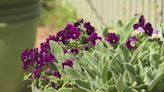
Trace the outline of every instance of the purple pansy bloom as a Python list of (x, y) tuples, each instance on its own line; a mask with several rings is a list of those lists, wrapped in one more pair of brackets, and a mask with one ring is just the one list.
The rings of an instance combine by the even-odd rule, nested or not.
[(88, 50), (88, 46), (85, 44), (83, 44), (82, 47), (84, 50)]
[(35, 68), (33, 71), (33, 78), (36, 79), (40, 77), (39, 74), (42, 70), (42, 68)]
[(57, 83), (51, 82), (51, 86), (55, 89), (59, 89), (59, 85)]
[(63, 49), (64, 54), (68, 52), (66, 48), (64, 47), (62, 47)]
[(106, 41), (110, 43), (112, 45), (114, 45), (118, 43), (119, 41), (119, 37), (114, 33), (109, 33), (107, 37), (106, 36)]
[(73, 63), (71, 59), (69, 59), (64, 62), (62, 64), (63, 70), (65, 66), (67, 66), (72, 67), (73, 65)]
[(56, 71), (55, 70), (53, 74), (56, 78), (60, 78), (61, 76), (60, 72)]
[(73, 26), (69, 31), (67, 35), (68, 35), (68, 38), (77, 39), (80, 37), (80, 32), (77, 27), (75, 27)]
[(48, 63), (49, 63), (55, 60), (55, 59), (54, 55), (50, 52), (50, 53), (45, 55), (45, 62)]
[(33, 49), (27, 49), (22, 53), (21, 57), (23, 65), (23, 68), (26, 72), (28, 69), (28, 68), (30, 65), (35, 63), (35, 61), (38, 61), (38, 53), (39, 55), (38, 50), (37, 48)]
[(152, 25), (149, 23), (145, 24), (145, 25), (144, 29), (146, 34), (150, 36), (152, 35), (153, 31)]
[(144, 28), (145, 20), (144, 16), (142, 14), (139, 20), (139, 23), (133, 25), (134, 30), (138, 28), (139, 27), (140, 27)]
[(76, 27), (73, 25), (68, 23), (64, 30), (67, 31), (69, 31), (72, 27)]
[(50, 40), (57, 41), (57, 38), (53, 35), (51, 35), (45, 40), (49, 43)]
[(75, 55), (79, 53), (77, 52), (79, 52), (77, 48), (72, 48), (70, 52), (74, 54)]
[(139, 20), (139, 24), (140, 26), (144, 26), (145, 22), (145, 19), (143, 15), (142, 14)]
[(48, 42), (44, 42), (46, 43), (41, 43), (40, 49), (41, 47), (40, 53), (39, 57), (40, 55), (40, 61), (44, 62), (49, 63), (55, 60), (55, 58), (53, 54), (52, 54), (50, 50), (50, 46)]
[(95, 32), (95, 28), (94, 27), (90, 25), (90, 22), (86, 22), (84, 25), (84, 26), (86, 29), (87, 34), (90, 35), (94, 32)]
[(69, 37), (67, 33), (69, 33), (67, 31), (63, 30), (61, 32), (60, 30), (57, 34), (56, 40), (59, 41), (60, 41), (64, 44), (67, 44), (69, 41)]
[(96, 44), (96, 40), (101, 40), (103, 38), (99, 37), (98, 37), (97, 33), (92, 33), (89, 37), (89, 42), (90, 40), (91, 44), (95, 46)]
[(59, 41), (63, 41), (62, 40), (64, 36), (64, 30), (61, 31), (60, 30), (57, 34), (57, 35), (56, 39)]
[(46, 53), (50, 52), (50, 46), (48, 42), (44, 42), (46, 43), (42, 43), (40, 44), (41, 52), (45, 52)]
[(42, 68), (44, 66), (44, 62), (43, 59), (40, 59), (38, 63), (37, 61), (37, 67)]
[(162, 33), (158, 30), (154, 31), (153, 30), (152, 37), (152, 38), (156, 38), (157, 39), (161, 37), (162, 35)]
[(126, 43), (124, 44), (126, 45), (128, 49), (132, 49), (136, 48), (135, 43), (136, 45), (137, 40), (136, 36), (132, 36), (134, 37), (129, 37)]

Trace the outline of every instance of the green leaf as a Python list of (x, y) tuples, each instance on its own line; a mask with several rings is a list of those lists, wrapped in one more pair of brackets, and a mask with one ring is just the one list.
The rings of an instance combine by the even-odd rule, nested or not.
[(115, 84), (115, 82), (113, 78), (111, 78), (111, 79), (107, 81), (107, 85), (109, 85), (110, 86)]
[(119, 72), (118, 71), (114, 66), (110, 65), (109, 64), (109, 68), (113, 78), (115, 79), (113, 80), (117, 80), (119, 77)]
[[(101, 76), (104, 83), (108, 81), (107, 80), (112, 76), (109, 76), (109, 71), (107, 62), (104, 66), (102, 73), (101, 71)], [(102, 61), (101, 60), (101, 62), (102, 62)]]
[(71, 88), (61, 88), (56, 92), (73, 92), (73, 89)]
[(118, 91), (119, 92), (123, 92), (124, 88), (124, 84), (123, 77), (122, 78), (121, 74), (116, 82), (116, 87)]
[(152, 53), (151, 55), (150, 53), (149, 61), (151, 66), (157, 68), (160, 60), (160, 56), (161, 58), (160, 54), (156, 53)]
[(159, 68), (164, 68), (164, 60), (159, 66)]
[(93, 69), (98, 70), (99, 63), (96, 59), (93, 54), (86, 51), (85, 50), (83, 58), (83, 62), (87, 62)]
[(160, 82), (156, 85), (156, 88), (155, 92), (163, 92), (164, 90), (164, 86), (163, 88), (164, 84), (164, 80), (162, 83), (162, 81)]
[(104, 35), (106, 37), (108, 34), (108, 27), (103, 27), (105, 28), (101, 28), (103, 33), (103, 37)]
[(95, 50), (98, 51), (100, 51), (98, 52), (103, 54), (106, 53), (106, 49), (103, 44), (102, 41), (98, 40), (96, 42)]
[(50, 47), (51, 51), (53, 54), (57, 59), (58, 61), (58, 55), (64, 55), (64, 53), (62, 48), (58, 43), (54, 41), (50, 41)]
[(108, 87), (108, 91), (106, 92), (117, 92), (116, 86), (114, 85)]
[(83, 79), (83, 76), (79, 73), (81, 72), (76, 71), (75, 69), (74, 71), (74, 68), (67, 67), (66, 66), (64, 70), (66, 71), (66, 74), (70, 76), (70, 78), (74, 79), (72, 80)]
[(125, 63), (124, 62), (125, 69), (131, 73), (135, 76), (136, 74), (135, 69), (131, 64)]
[(58, 91), (53, 88), (49, 87), (49, 88), (44, 89), (44, 92), (56, 92)]
[(80, 80), (75, 80), (76, 85), (77, 84), (81, 87), (85, 88), (89, 90), (91, 90), (91, 87), (90, 82), (89, 82), (82, 80), (78, 79)]
[(90, 90), (79, 87), (77, 88), (73, 88), (73, 92), (92, 92)]
[(125, 43), (127, 39), (131, 34), (133, 30), (133, 25), (138, 21), (139, 17), (140, 16), (136, 16), (132, 19), (131, 19), (127, 26), (124, 28), (124, 32), (122, 33), (121, 42), (124, 43)]
[(128, 62), (129, 60), (130, 53), (127, 47), (124, 46), (126, 45), (119, 45), (116, 50), (120, 58), (120, 62), (122, 59), (124, 62)]
[(24, 75), (24, 80), (26, 80), (30, 79), (30, 77), (32, 74), (33, 73), (29, 73)]
[(164, 41), (164, 24), (159, 25), (161, 26), (161, 31), (162, 35), (160, 39), (162, 41)]
[[(152, 91), (154, 88), (163, 77), (164, 79), (164, 68), (160, 68), (162, 69), (159, 69), (153, 72), (151, 77), (149, 81), (148, 80), (147, 84), (148, 88), (147, 86), (149, 92), (153, 92)], [(153, 78), (153, 79), (152, 80), (152, 78)]]

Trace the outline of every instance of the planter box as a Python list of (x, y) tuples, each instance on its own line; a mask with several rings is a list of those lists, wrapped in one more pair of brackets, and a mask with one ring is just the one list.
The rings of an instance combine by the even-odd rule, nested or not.
[(1, 92), (19, 92), (19, 90), (23, 83), (23, 75), (20, 57), (21, 53), (25, 48), (29, 48), (34, 46), (35, 41), (36, 29), (37, 24), (37, 20), (40, 14), (40, 0), (33, 0), (33, 2), (32, 4), (32, 0), (1, 0), (0, 3), (0, 11), (2, 11), (0, 14), (0, 86)]

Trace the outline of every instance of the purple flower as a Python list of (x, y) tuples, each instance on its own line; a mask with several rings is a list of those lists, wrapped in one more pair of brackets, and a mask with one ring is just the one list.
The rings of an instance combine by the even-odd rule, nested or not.
[(97, 33), (92, 33), (89, 37), (89, 42), (90, 40), (91, 44), (95, 46), (96, 44), (96, 40), (101, 40), (103, 38), (99, 37), (98, 37)]
[(126, 43), (124, 44), (126, 45), (128, 49), (132, 49), (136, 48), (136, 44), (137, 40), (136, 36), (132, 36), (134, 37), (129, 37)]
[(78, 27), (79, 26), (83, 23), (84, 23), (84, 19), (80, 19), (82, 20), (78, 20), (78, 21), (74, 23), (74, 26)]
[(44, 64), (44, 62), (41, 58), (38, 63), (37, 61), (37, 67), (39, 68), (43, 68)]
[(68, 39), (67, 32), (64, 30), (60, 31), (57, 33), (57, 35), (56, 40), (59, 41), (60, 41), (64, 44), (67, 44), (69, 41), (69, 37)]
[(145, 19), (143, 15), (142, 14), (139, 20), (139, 24), (140, 26), (144, 26), (145, 22)]
[(56, 78), (60, 78), (61, 76), (60, 72), (56, 71), (55, 70), (53, 74)]
[(63, 70), (65, 66), (67, 66), (72, 67), (73, 65), (73, 63), (71, 59), (69, 59), (64, 62), (62, 64)]
[(40, 77), (39, 73), (42, 71), (42, 68), (35, 68), (33, 71), (33, 78), (36, 79)]
[(138, 23), (133, 25), (134, 30), (138, 28), (139, 27), (140, 27), (144, 28), (145, 20), (144, 16), (142, 14), (141, 16)]
[(68, 38), (77, 39), (80, 37), (80, 32), (77, 27), (72, 27), (68, 33), (68, 35), (67, 33)]
[(75, 26), (71, 24), (67, 24), (67, 25), (64, 30), (61, 31), (57, 33), (57, 38), (56, 36), (57, 41), (62, 41), (63, 44), (67, 44), (68, 43), (70, 39), (78, 39), (80, 37), (80, 33), (79, 29)]
[(84, 50), (88, 50), (88, 46), (85, 44), (83, 44), (82, 47)]
[(64, 54), (68, 52), (66, 48), (64, 47), (62, 47), (63, 49)]
[(40, 49), (41, 48), (39, 56), (41, 58), (39, 60), (43, 62), (50, 63), (55, 60), (55, 57), (50, 50), (50, 46), (48, 42), (44, 42), (46, 43), (41, 43)]
[(75, 26), (71, 24), (67, 24), (67, 25), (64, 30), (67, 31), (68, 31), (73, 27)]
[(152, 25), (149, 23), (145, 24), (145, 25), (144, 29), (146, 34), (150, 36), (152, 35), (153, 31)]
[(79, 53), (77, 52), (79, 52), (77, 48), (72, 48), (70, 52), (74, 54), (75, 55)]
[(61, 31), (60, 30), (57, 34), (57, 35), (56, 39), (59, 41), (63, 41), (62, 40), (64, 36), (64, 30)]
[(45, 62), (48, 63), (49, 63), (55, 60), (55, 59), (54, 55), (50, 52), (49, 54), (45, 54)]
[(46, 40), (48, 44), (50, 40), (55, 41), (57, 41), (56, 37), (54, 35), (50, 35)]
[(23, 65), (23, 68), (26, 72), (28, 69), (28, 68), (30, 65), (35, 63), (35, 61), (38, 61), (38, 53), (39, 55), (38, 50), (37, 48), (33, 49), (27, 49), (22, 53), (21, 57)]
[(59, 85), (57, 83), (51, 82), (51, 86), (55, 89), (59, 89)]
[(86, 29), (87, 34), (90, 35), (94, 32), (95, 32), (95, 28), (94, 27), (90, 25), (90, 22), (86, 22), (84, 25), (84, 26)]
[(110, 43), (112, 45), (114, 45), (118, 43), (119, 41), (119, 37), (114, 33), (109, 33), (107, 37), (106, 36), (106, 41)]
[(50, 46), (48, 42), (44, 42), (46, 43), (41, 43), (40, 46), (41, 52), (45, 52), (46, 53), (50, 52)]
[(157, 30), (153, 32), (151, 36), (153, 36), (150, 38), (156, 38), (157, 39), (161, 37), (162, 35), (162, 33), (158, 30)]

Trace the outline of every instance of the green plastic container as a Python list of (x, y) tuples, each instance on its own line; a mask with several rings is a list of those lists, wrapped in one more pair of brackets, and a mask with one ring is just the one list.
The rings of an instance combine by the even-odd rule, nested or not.
[(21, 59), (21, 52), (25, 49), (34, 47), (35, 41), (36, 32), (37, 22), (39, 16), (41, 11), (41, 4), (40, 0), (0, 0), (0, 92), (20, 92), (21, 88), (24, 84), (23, 83), (23, 73)]

